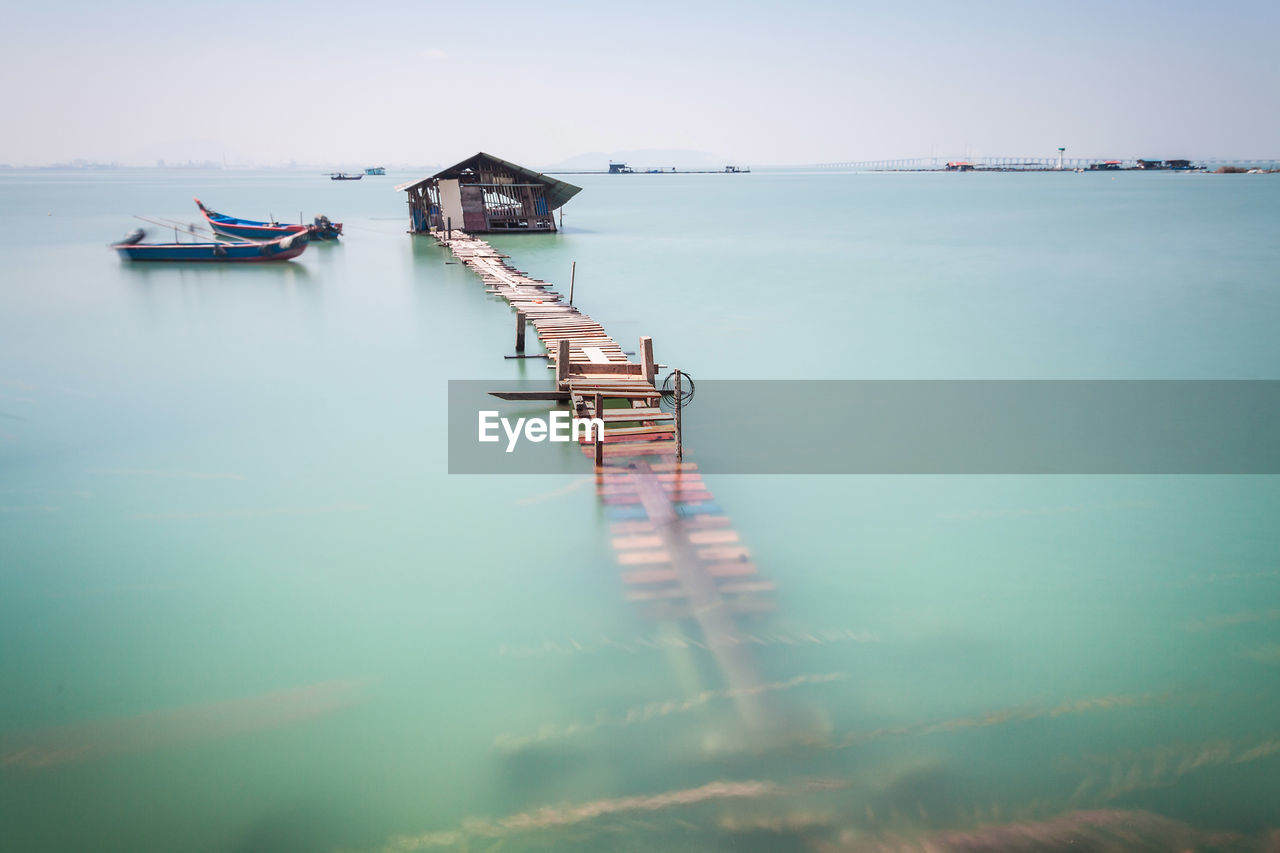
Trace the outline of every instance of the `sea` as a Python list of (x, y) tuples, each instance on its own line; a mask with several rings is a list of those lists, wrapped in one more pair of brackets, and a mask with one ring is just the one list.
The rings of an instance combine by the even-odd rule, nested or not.
[[(568, 452), (558, 474), (449, 475), (448, 381), (547, 379), (546, 361), (513, 358), (513, 310), (430, 238), (409, 235), (402, 172), (345, 183), (297, 170), (0, 171), (0, 849), (8, 851), (768, 851), (1126, 849), (1260, 850), (1280, 839), (1280, 483), (1267, 475), (709, 475), (706, 482), (774, 591), (771, 608), (737, 623), (761, 680), (748, 696), (725, 682), (694, 621), (653, 621), (628, 600), (587, 459)], [(972, 174), (758, 170), (749, 174), (579, 175), (558, 234), (494, 236), (511, 264), (566, 291), (628, 349), (651, 335), (657, 360), (697, 380), (1280, 379), (1280, 177), (1267, 175), (1014, 173)], [(297, 222), (321, 213), (346, 224), (342, 239), (279, 264), (128, 264), (107, 245), (152, 218), (198, 224), (193, 197), (236, 216)], [(768, 702), (774, 723), (767, 732), (743, 725), (743, 702)], [(689, 435), (689, 454), (734, 435)]]

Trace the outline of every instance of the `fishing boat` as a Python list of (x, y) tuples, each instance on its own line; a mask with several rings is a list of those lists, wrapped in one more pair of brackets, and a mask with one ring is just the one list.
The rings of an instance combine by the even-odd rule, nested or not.
[(241, 219), (216, 212), (207, 207), (196, 197), (195, 202), (212, 229), (216, 232), (230, 236), (253, 240), (274, 240), (290, 234), (308, 231), (308, 226), (304, 224), (289, 224)]
[(385, 167), (367, 167), (364, 172), (365, 175), (378, 176), (386, 175), (386, 171)]
[(142, 229), (137, 229), (119, 242), (110, 246), (123, 258), (132, 261), (227, 262), (257, 262), (289, 260), (303, 253), (308, 245), (308, 234), (304, 231), (296, 232), (265, 242), (240, 241), (232, 242), (217, 241), (197, 242), (145, 243), (146, 232)]
[(195, 201), (210, 226), (215, 232), (238, 238), (253, 240), (273, 240), (291, 233), (307, 232), (312, 240), (333, 240), (342, 234), (342, 223), (333, 222), (323, 215), (315, 217), (311, 225), (259, 221), (237, 218), (211, 210), (196, 197)]
[(330, 175), (330, 180), (341, 181), (356, 181), (360, 180), (365, 176), (362, 174), (335, 173)]

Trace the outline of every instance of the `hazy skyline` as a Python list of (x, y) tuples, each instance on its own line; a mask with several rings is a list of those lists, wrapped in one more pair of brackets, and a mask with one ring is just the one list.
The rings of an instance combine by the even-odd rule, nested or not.
[(35, 165), (78, 159), (152, 166), (158, 159), (270, 163), (449, 163), (481, 149), (534, 165), (560, 162), (588, 151), (688, 148), (740, 163), (778, 164), (957, 154), (1048, 156), (1065, 144), (1069, 156), (1280, 157), (1280, 65), (1273, 42), (1280, 4), (1232, 1), (1210, 9), (1185, 3), (969, 4), (686, 4), (662, 2), (631, 6), (566, 3), (449, 5), (425, 2), (259, 4), (233, 0), (196, 6), (145, 2), (126, 4), (69, 3), (9, 8), (0, 38), (5, 130), (0, 137), (0, 164)]

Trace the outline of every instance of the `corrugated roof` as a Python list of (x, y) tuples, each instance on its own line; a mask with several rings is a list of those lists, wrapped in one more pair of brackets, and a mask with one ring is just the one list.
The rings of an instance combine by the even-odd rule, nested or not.
[(546, 196), (549, 209), (553, 210), (560, 207), (580, 191), (579, 187), (483, 152), (480, 152), (431, 176), (397, 186), (396, 191), (406, 191), (434, 179), (458, 177), (464, 170), (476, 168), (482, 159), (509, 169), (529, 181), (540, 183), (547, 187)]
[(398, 192), (407, 191), (420, 185), (428, 181), (432, 180), (432, 177), (426, 177), (403, 184), (395, 186), (394, 190)]

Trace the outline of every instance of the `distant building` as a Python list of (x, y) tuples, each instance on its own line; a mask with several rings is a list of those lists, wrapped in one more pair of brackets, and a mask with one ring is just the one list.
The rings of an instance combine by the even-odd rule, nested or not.
[(525, 231), (555, 232), (556, 228), (553, 213), (579, 192), (581, 188), (482, 152), (430, 176), (395, 188), (408, 194), (412, 233), (425, 233), (431, 230), (452, 227), (472, 233)]
[(1189, 170), (1193, 168), (1190, 160), (1183, 159), (1164, 160), (1166, 168), (1173, 170)]
[(1117, 160), (1109, 160), (1091, 164), (1088, 169), (1095, 171), (1117, 171), (1121, 169), (1121, 161)]
[(610, 161), (608, 170), (609, 174), (632, 174), (634, 170), (625, 163), (617, 163)]
[(1163, 161), (1155, 160), (1145, 160), (1139, 159), (1137, 162), (1137, 168), (1147, 170), (1162, 170), (1166, 168)]
[(955, 161), (946, 163), (946, 171), (958, 171), (963, 172), (972, 171), (976, 168), (973, 163), (964, 161)]

